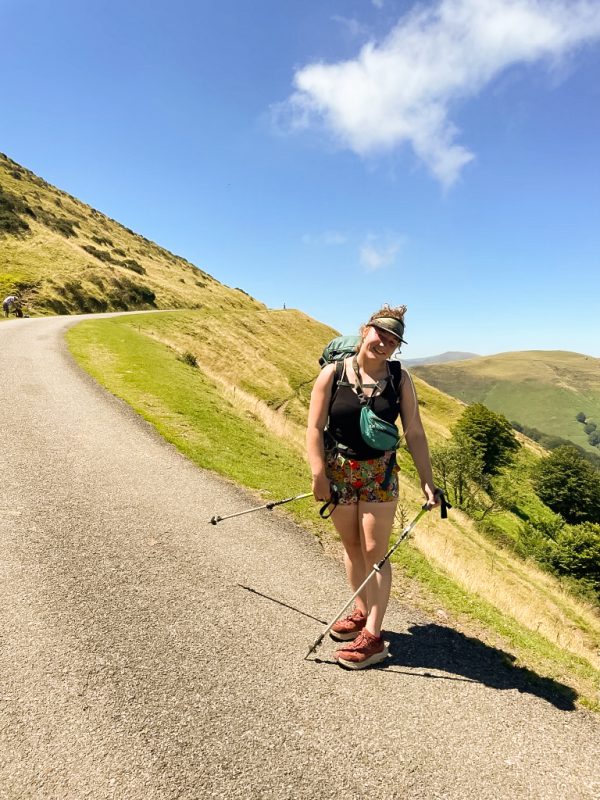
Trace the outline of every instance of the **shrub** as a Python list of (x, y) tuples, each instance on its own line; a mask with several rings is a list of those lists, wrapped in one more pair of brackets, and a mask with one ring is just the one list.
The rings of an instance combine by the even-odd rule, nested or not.
[(577, 526), (565, 526), (558, 535), (554, 555), (554, 566), (559, 572), (590, 581), (596, 588), (600, 590), (600, 524), (585, 523)]
[(97, 244), (102, 245), (112, 246), (113, 244), (112, 240), (106, 237), (103, 237), (94, 235), (91, 237), (93, 241), (97, 243)]
[(80, 224), (76, 221), (65, 218), (54, 217), (53, 215), (46, 215), (45, 223), (48, 227), (66, 237), (66, 238), (77, 237), (77, 232), (73, 229)]
[(135, 283), (126, 277), (115, 278), (109, 294), (110, 305), (117, 310), (125, 310), (142, 306), (150, 306), (155, 307), (156, 294), (145, 285)]
[(93, 275), (89, 275), (88, 280), (99, 288), (99, 289), (104, 290), (105, 286), (104, 280), (102, 276), (95, 274), (91, 274)]
[(63, 301), (57, 298), (49, 298), (45, 300), (44, 305), (54, 312), (58, 314), (68, 314), (69, 310)]
[(104, 262), (113, 263), (121, 263), (116, 261), (109, 252), (103, 250), (99, 250), (92, 245), (82, 245), (82, 249), (94, 257)]
[(31, 209), (19, 198), (3, 190), (0, 185), (0, 234), (19, 235), (27, 233), (30, 229), (28, 223), (20, 216), (27, 213), (31, 216)]
[(586, 423), (584, 427), (584, 431), (586, 434), (590, 434), (594, 432), (597, 428), (597, 424), (592, 421), (590, 421)]
[(585, 423), (586, 419), (586, 414), (583, 412), (579, 412), (576, 416), (576, 420), (581, 423)]
[(182, 362), (192, 367), (196, 368), (198, 365), (196, 356), (192, 353), (186, 350), (179, 358)]
[(145, 268), (134, 259), (127, 259), (121, 262), (115, 262), (120, 264), (120, 265), (141, 275), (146, 274)]

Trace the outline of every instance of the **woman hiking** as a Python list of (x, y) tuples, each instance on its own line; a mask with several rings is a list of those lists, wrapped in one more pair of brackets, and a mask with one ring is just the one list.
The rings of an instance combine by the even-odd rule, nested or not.
[[(427, 504), (431, 507), (439, 505), (433, 478), (428, 446), (419, 413), (416, 395), (409, 376), (403, 369), (395, 386), (388, 360), (403, 341), (405, 306), (393, 307), (386, 305), (372, 315), (360, 331), (361, 340), (355, 355), (324, 367), (317, 379), (312, 392), (307, 426), (307, 454), (312, 473), (312, 490), (316, 501), (328, 501), (334, 492), (337, 502), (331, 518), (344, 546), (346, 575), (354, 592), (387, 551), (398, 500), (398, 484), (395, 451), (378, 449), (365, 441), (361, 432), (361, 412), (365, 404), (381, 419), (393, 424), (400, 415), (407, 445), (416, 467)], [(340, 665), (354, 669), (361, 669), (380, 662), (388, 656), (388, 649), (380, 632), (391, 589), (391, 566), (388, 560), (356, 599), (352, 614), (334, 624), (329, 635), (344, 643), (334, 655)]]

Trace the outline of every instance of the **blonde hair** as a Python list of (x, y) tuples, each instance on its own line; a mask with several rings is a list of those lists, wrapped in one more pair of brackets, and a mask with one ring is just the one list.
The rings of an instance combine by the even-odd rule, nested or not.
[(384, 304), (382, 308), (370, 316), (369, 323), (373, 322), (376, 319), (382, 317), (386, 317), (398, 319), (402, 321), (407, 310), (407, 306), (403, 305), (397, 307), (393, 307), (388, 304)]
[(399, 319), (404, 325), (404, 316), (407, 311), (406, 305), (402, 305), (395, 307), (391, 306), (388, 304), (384, 304), (380, 309), (372, 314), (367, 323), (363, 324), (359, 331), (361, 338), (364, 338), (365, 332), (367, 327), (379, 318), (385, 317)]

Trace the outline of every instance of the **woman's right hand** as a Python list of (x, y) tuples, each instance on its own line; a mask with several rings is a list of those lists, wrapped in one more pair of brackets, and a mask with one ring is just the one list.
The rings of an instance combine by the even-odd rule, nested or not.
[(312, 491), (314, 496), (317, 501), (324, 502), (329, 501), (331, 497), (331, 485), (329, 479), (324, 472), (318, 475), (313, 475), (312, 482)]

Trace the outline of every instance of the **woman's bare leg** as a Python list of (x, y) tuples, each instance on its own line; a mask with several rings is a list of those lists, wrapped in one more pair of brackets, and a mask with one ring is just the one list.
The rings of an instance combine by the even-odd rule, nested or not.
[[(366, 577), (365, 564), (358, 513), (358, 504), (339, 504), (330, 517), (341, 538), (344, 549), (344, 563), (348, 581), (353, 591), (359, 587)], [(368, 611), (367, 594), (364, 590), (355, 600), (355, 606), (366, 615)]]
[[(374, 565), (380, 561), (388, 550), (397, 501), (383, 503), (359, 502), (358, 515), (360, 529), (364, 568), (364, 579), (372, 569)], [(391, 588), (392, 571), (388, 560), (380, 571), (373, 576), (366, 587), (366, 603), (369, 612), (366, 627), (373, 635), (380, 636), (383, 619), (388, 605)]]

